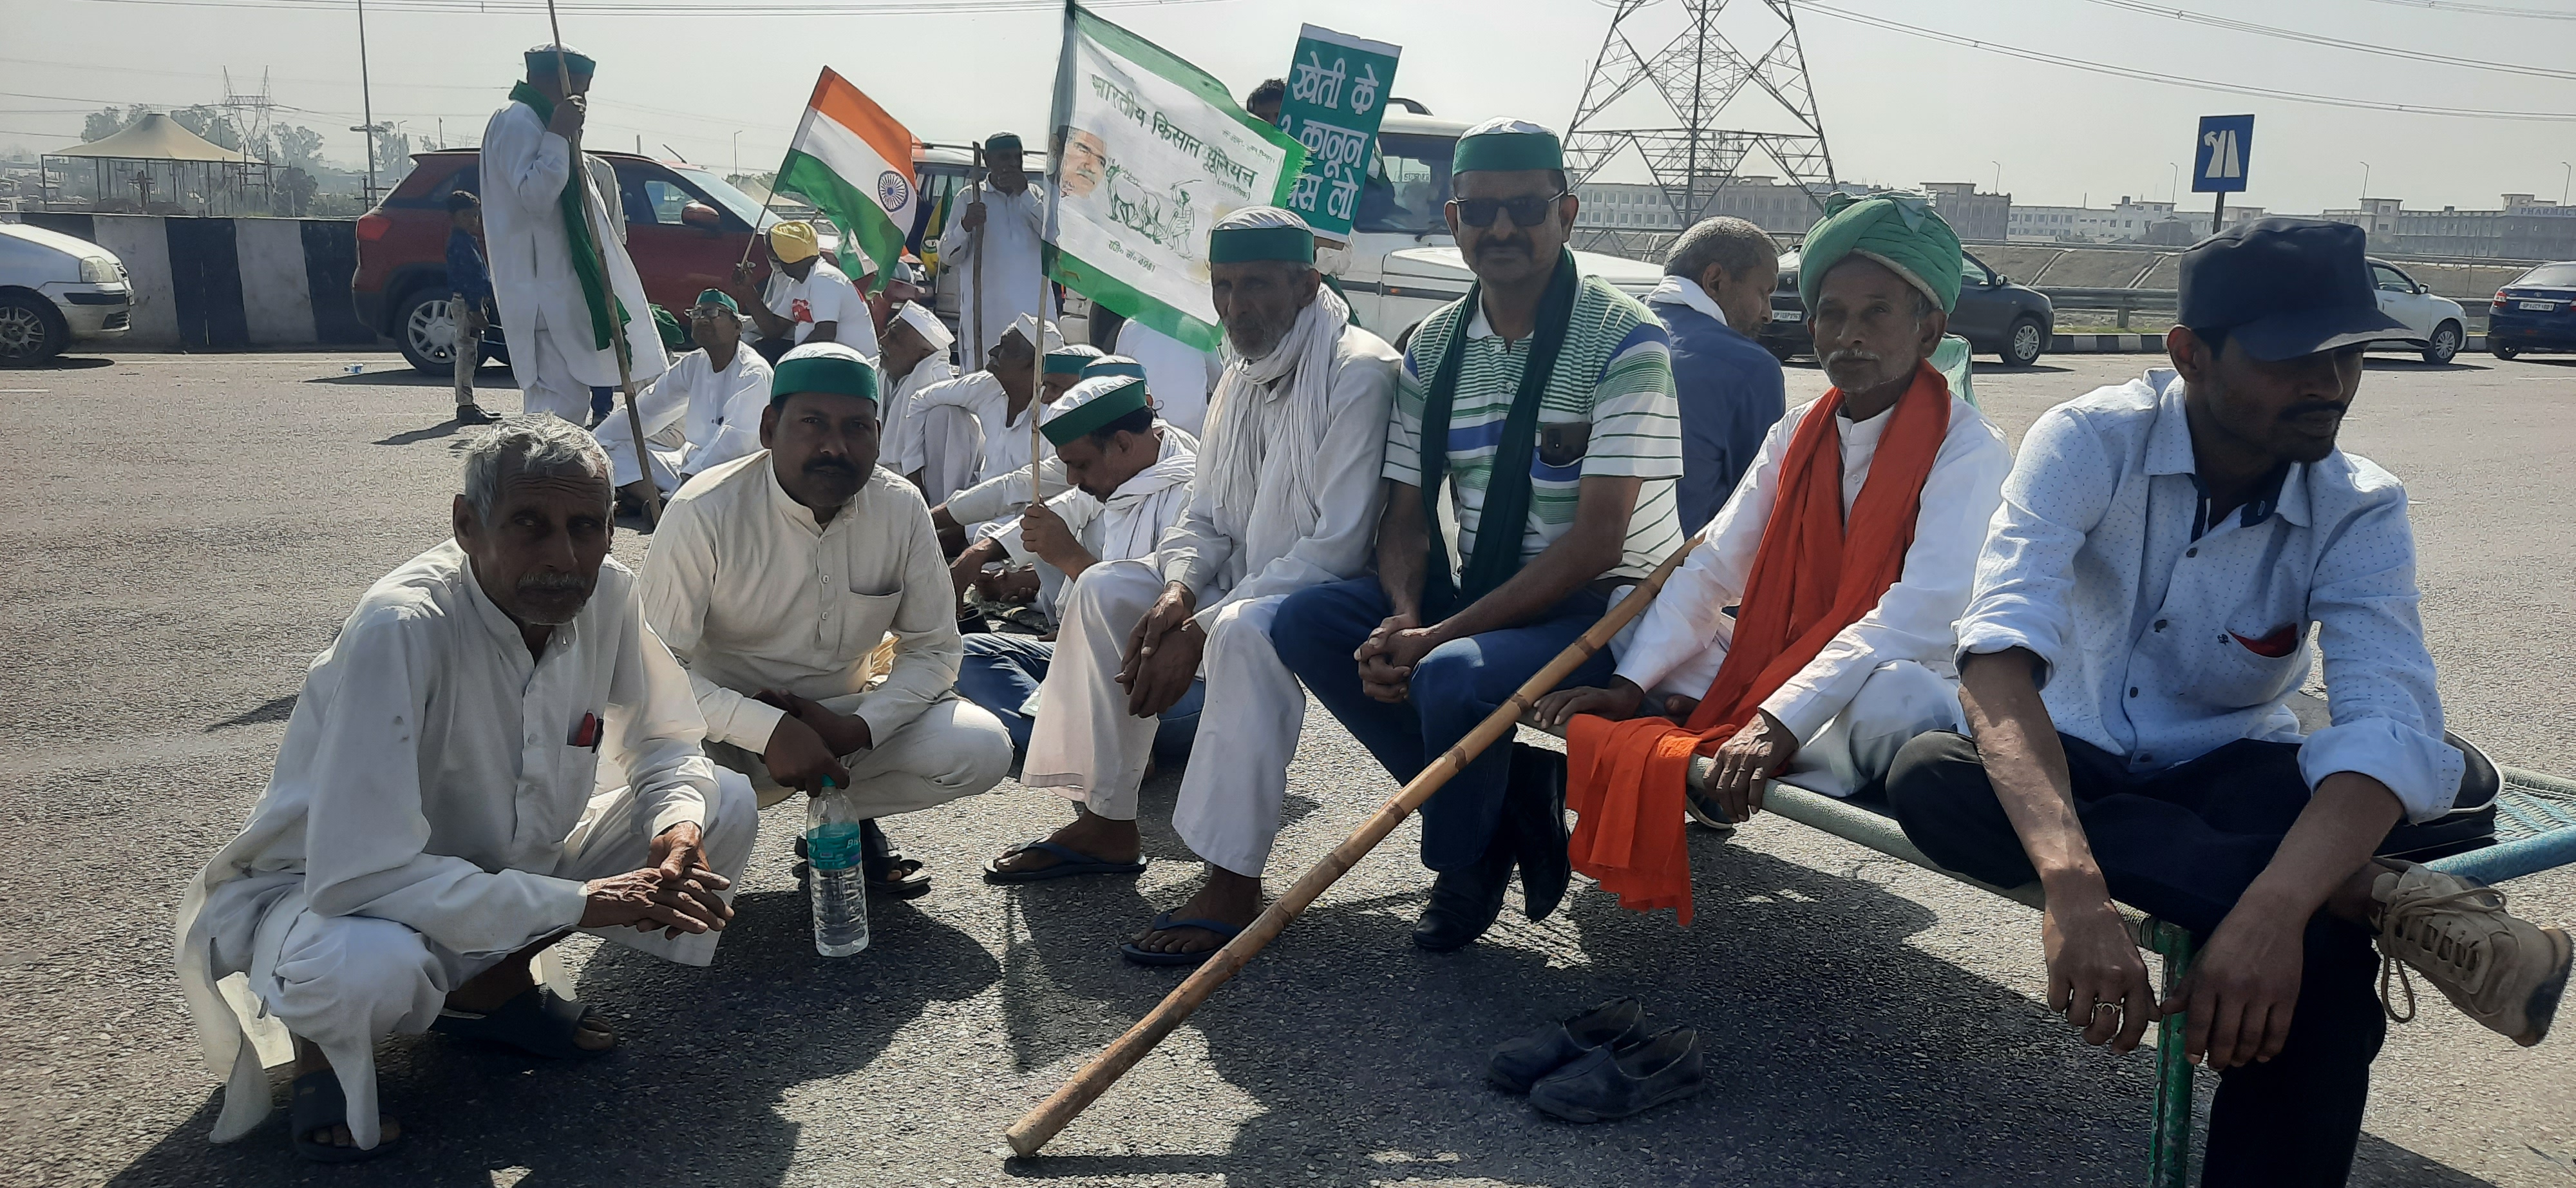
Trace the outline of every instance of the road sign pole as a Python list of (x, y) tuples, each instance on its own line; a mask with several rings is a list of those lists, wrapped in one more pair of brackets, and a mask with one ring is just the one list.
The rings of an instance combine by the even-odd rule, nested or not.
[(2214, 196), (2214, 208), (2211, 232), (2214, 235), (2224, 229), (2225, 192), (2216, 192)]

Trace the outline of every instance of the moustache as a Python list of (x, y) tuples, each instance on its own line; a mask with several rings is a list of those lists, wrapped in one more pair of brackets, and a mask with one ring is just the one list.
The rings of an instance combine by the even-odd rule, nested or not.
[(2284, 410), (2280, 415), (2281, 419), (2287, 421), (2299, 420), (2314, 414), (2330, 414), (2339, 417), (2345, 413), (2347, 407), (2337, 402), (2325, 401), (2311, 401), (2294, 405)]
[(1831, 352), (1822, 360), (1822, 366), (1829, 368), (1842, 363), (1877, 363), (1882, 359), (1877, 353), (1851, 348), (1846, 348)]
[(578, 573), (554, 572), (539, 572), (525, 575), (518, 581), (516, 589), (523, 594), (585, 593), (589, 588), (591, 583)]
[(1477, 246), (1475, 254), (1479, 257), (1503, 251), (1510, 251), (1526, 254), (1532, 253), (1532, 246), (1527, 240), (1520, 238), (1489, 238), (1482, 239)]
[(845, 475), (854, 475), (858, 472), (856, 466), (847, 460), (831, 457), (818, 457), (807, 462), (801, 469), (806, 473), (833, 473)]

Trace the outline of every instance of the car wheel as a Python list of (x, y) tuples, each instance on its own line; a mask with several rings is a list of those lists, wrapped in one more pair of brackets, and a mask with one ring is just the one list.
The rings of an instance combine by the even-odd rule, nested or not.
[(2004, 364), (2010, 367), (2029, 367), (2036, 363), (2048, 345), (2047, 336), (2040, 322), (2036, 317), (2026, 315), (2011, 324), (1999, 353)]
[(2492, 356), (2498, 360), (2509, 361), (2515, 359), (2521, 352), (2518, 347), (2491, 342), (2489, 349)]
[(448, 295), (433, 288), (419, 292), (406, 303), (396, 324), (398, 346), (405, 359), (417, 370), (425, 374), (445, 377), (453, 374), (454, 325), (449, 309)]
[(25, 294), (0, 295), (0, 365), (29, 366), (43, 363), (62, 351), (69, 341), (68, 326), (57, 309), (42, 297)]
[(2422, 358), (2428, 365), (2444, 365), (2451, 362), (2462, 345), (2463, 337), (2461, 326), (2456, 322), (2444, 321), (2434, 331), (2422, 353)]

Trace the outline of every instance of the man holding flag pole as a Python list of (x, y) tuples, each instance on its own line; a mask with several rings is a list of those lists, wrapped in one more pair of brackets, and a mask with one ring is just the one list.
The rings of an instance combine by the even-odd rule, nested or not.
[(960, 338), (977, 361), (998, 342), (1004, 329), (1025, 315), (1050, 324), (1056, 317), (1041, 258), (1047, 191), (1031, 181), (1024, 168), (1022, 140), (1007, 130), (988, 137), (980, 147), (987, 176), (968, 193), (969, 201), (953, 206), (940, 240), (940, 266), (960, 276)]

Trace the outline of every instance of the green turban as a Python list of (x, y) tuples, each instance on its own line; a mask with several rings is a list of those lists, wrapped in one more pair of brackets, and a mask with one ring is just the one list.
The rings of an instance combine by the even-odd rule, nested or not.
[(1810, 230), (1802, 246), (1799, 267), (1799, 290), (1810, 311), (1815, 308), (1824, 274), (1851, 255), (1857, 254), (1882, 264), (1931, 297), (1943, 312), (1953, 311), (1961, 287), (1962, 249), (1957, 234), (1932, 208), (1926, 195), (1899, 192), (1859, 199), (1837, 191), (1826, 199), (1826, 215)]

